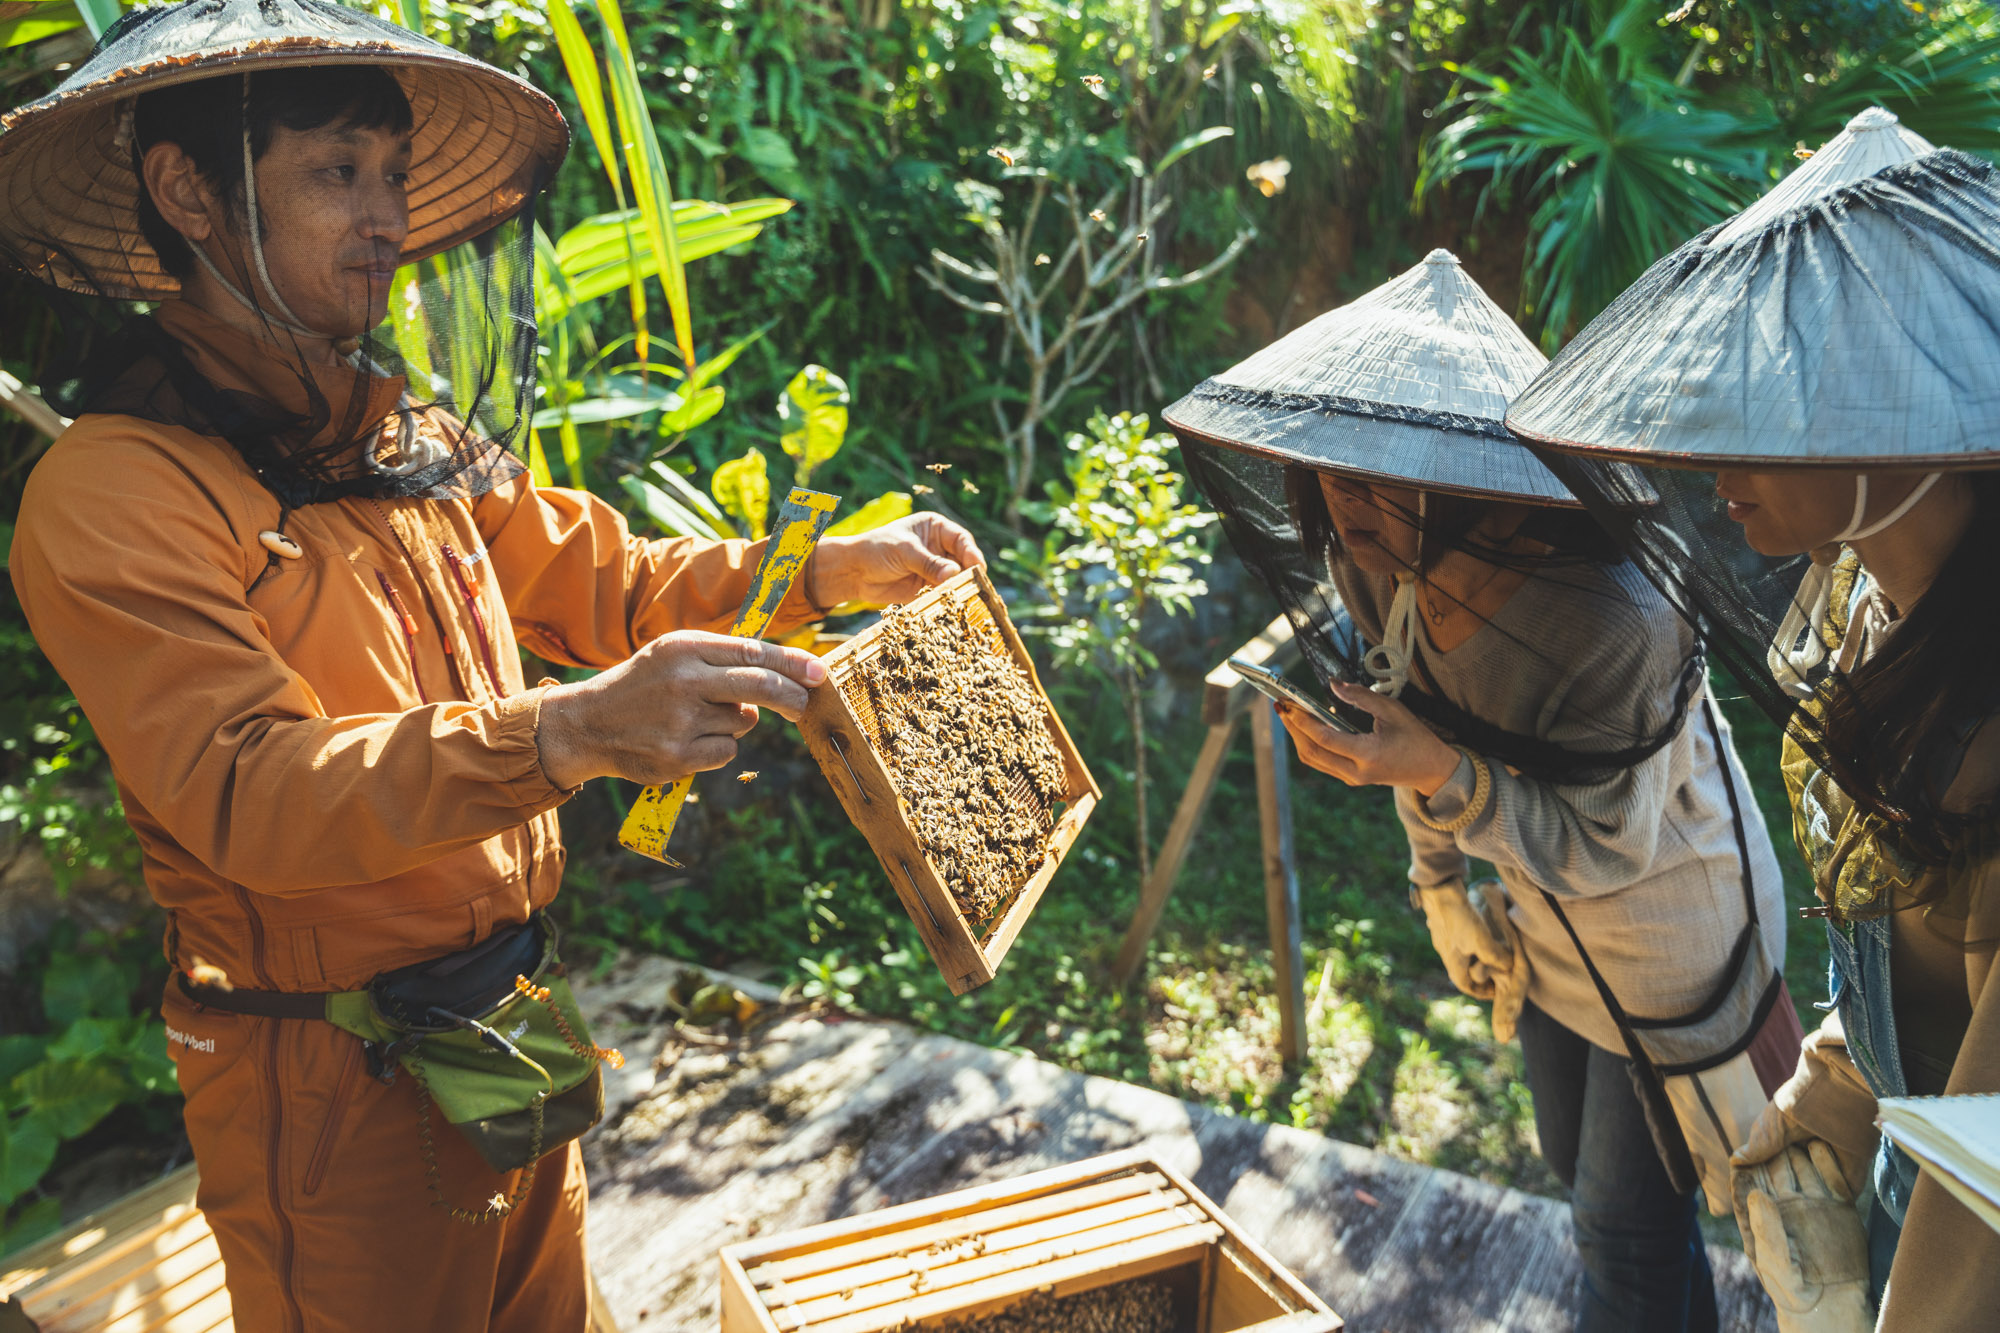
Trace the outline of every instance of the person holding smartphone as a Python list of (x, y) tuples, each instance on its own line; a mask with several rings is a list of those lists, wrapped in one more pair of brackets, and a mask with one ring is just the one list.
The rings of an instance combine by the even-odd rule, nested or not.
[[(1568, 1188), (1585, 1277), (1577, 1327), (1588, 1330), (1713, 1330), (1719, 1315), (1694, 1207), (1696, 1186), (1706, 1185), (1712, 1211), (1728, 1211), (1728, 1157), (1797, 1053), (1797, 1024), (1779, 976), (1785, 942), (1778, 867), (1722, 718), (1710, 699), (1695, 636), (1550, 474), (1500, 426), (1508, 401), (1546, 362), (1446, 251), (1436, 251), (1409, 273), (1297, 330), (1167, 409), (1195, 480), (1220, 513), (1236, 551), (1284, 604), (1313, 668), (1339, 705), (1373, 720), (1362, 733), (1327, 726), (1293, 704), (1279, 709), (1305, 763), (1350, 785), (1390, 786), (1411, 846), (1410, 887), (1453, 984), (1495, 1003), (1495, 1033), (1505, 1039), (1513, 1005), (1544, 1158)], [(1776, 1016), (1776, 1055), (1758, 1063), (1742, 1053)], [(1493, 863), (1499, 885), (1467, 886), (1471, 858)]]

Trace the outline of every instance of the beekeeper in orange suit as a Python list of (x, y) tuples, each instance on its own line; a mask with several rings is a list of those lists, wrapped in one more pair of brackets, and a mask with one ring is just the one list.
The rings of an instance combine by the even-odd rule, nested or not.
[[(510, 450), (534, 409), (531, 203), (564, 155), (568, 132), (553, 104), (527, 84), (365, 14), (319, 0), (196, 0), (129, 14), (55, 95), (10, 114), (0, 138), (0, 246), (70, 313), (96, 317), (65, 398), (78, 417), (31, 476), (9, 569), (33, 633), (80, 700), (110, 757), (177, 973), (164, 1004), (207, 1216), (222, 1249), (237, 1328), (260, 1333), (584, 1329), (584, 1173), (573, 1141), (526, 1176), (493, 1172), (465, 1138), (443, 1126), (420, 1145), (415, 1081), (372, 1077), (361, 1039), (312, 1016), (314, 999), (478, 944), (550, 903), (563, 873), (556, 809), (592, 776), (655, 782), (727, 764), (764, 707), (795, 720), (824, 669), (805, 652), (721, 635), (745, 596), (759, 543), (637, 540), (613, 508), (583, 492), (539, 487)], [(932, 515), (822, 544), (771, 628), (778, 635), (844, 600), (896, 602), (982, 559), (966, 532)], [(604, 670), (580, 684), (525, 684), (517, 644), (551, 662)]]

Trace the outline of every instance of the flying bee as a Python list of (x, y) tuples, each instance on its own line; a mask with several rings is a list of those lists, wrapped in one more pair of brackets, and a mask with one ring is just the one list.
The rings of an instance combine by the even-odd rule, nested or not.
[(933, 463), (924, 465), (926, 469), (940, 476), (944, 473), (949, 470), (952, 465), (948, 463)]
[(1034, 262), (1035, 266), (1045, 266), (1051, 263), (1051, 257), (1046, 253), (1038, 253), (1035, 258)]
[(1802, 140), (1796, 144), (1793, 154), (1795, 158), (1801, 161), (1807, 160), (1814, 156), (1816, 151), (1806, 147)]
[(933, 494), (933, 488), (920, 484), (916, 484), (912, 486), (913, 492), (918, 495), (926, 495)]
[(1016, 161), (1015, 157), (1005, 149), (996, 146), (989, 149), (987, 155), (999, 160), (1006, 166), (1011, 167), (1015, 165)]
[(1204, 68), (1202, 77), (1205, 81), (1213, 79), (1219, 71), (1219, 64), (1210, 64)]
[(1106, 214), (1104, 210), (1100, 209), (1095, 209), (1090, 212), (1089, 217), (1091, 220), (1100, 224), (1106, 221)]
[(1104, 76), (1091, 74), (1082, 76), (1082, 83), (1093, 92), (1101, 93), (1105, 86)]
[(963, 490), (968, 493), (975, 494), (979, 494), (979, 488), (969, 479), (961, 479), (961, 485)]
[(1143, 242), (1149, 240), (1149, 233), (1144, 231), (1137, 233), (1136, 240)]
[(234, 987), (226, 972), (221, 968), (209, 963), (197, 954), (193, 959), (187, 974), (190, 981), (195, 984), (224, 992), (233, 991)]
[(1280, 156), (1251, 166), (1246, 171), (1246, 176), (1267, 199), (1284, 191), (1291, 168), (1288, 158)]
[(742, 772), (737, 775), (737, 779), (740, 783), (747, 784), (755, 780), (759, 775), (760, 771), (752, 770), (748, 770)]

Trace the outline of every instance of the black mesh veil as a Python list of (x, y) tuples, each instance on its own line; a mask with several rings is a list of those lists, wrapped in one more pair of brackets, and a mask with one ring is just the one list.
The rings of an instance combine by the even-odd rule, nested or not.
[[(1302, 465), (1182, 433), (1180, 440), (1189, 475), (1217, 513), (1234, 551), (1277, 599), (1292, 624), (1304, 658), (1320, 682), (1371, 683), (1367, 653), (1383, 640), (1386, 580), (1365, 576), (1342, 554), (1320, 498), (1317, 471)], [(1600, 782), (1645, 760), (1670, 741), (1685, 723), (1691, 702), (1704, 679), (1704, 661), (1691, 635), (1667, 635), (1649, 645), (1673, 657), (1668, 698), (1627, 695), (1588, 718), (1566, 717), (1566, 731), (1591, 733), (1589, 742), (1562, 743), (1473, 714), (1430, 683), (1421, 649), (1400, 699), (1444, 738), (1538, 780), (1571, 784)], [(1492, 500), (1420, 491), (1419, 511), (1400, 515), (1423, 531), (1424, 559), (1433, 561), (1448, 550), (1463, 552), (1494, 566), (1528, 574), (1579, 614), (1600, 623), (1609, 634), (1628, 633), (1646, 617), (1634, 615), (1633, 598), (1650, 598), (1651, 590), (1614, 575), (1623, 558), (1605, 546), (1584, 514), (1572, 508), (1537, 507), (1503, 549), (1463, 529)], [(1478, 631), (1504, 641), (1507, 656), (1527, 671), (1539, 664), (1559, 676), (1573, 643), (1555, 643), (1511, 622), (1504, 609)]]
[[(567, 151), (568, 131), (552, 101), (520, 80), (365, 13), (322, 0), (186, 0), (134, 11), (107, 30), (89, 58), (51, 95), (0, 117), (0, 259), (45, 285), (62, 323), (66, 346), (41, 387), (66, 414), (120, 413), (227, 439), (285, 507), (356, 497), (461, 497), (479, 494), (525, 470), (514, 452), (530, 425), (537, 363), (532, 206)], [(360, 334), (333, 340), (299, 323), (267, 267), (273, 210), (255, 167), (282, 116), (311, 115), (318, 106), (336, 127), (409, 127), (412, 149), (406, 184), (410, 223), (399, 254), (327, 259), (394, 275), (368, 279), (371, 312), (386, 305), (386, 317)], [(179, 143), (197, 107), (208, 154), (198, 169), (226, 200), (230, 245), (197, 246), (178, 260), (156, 248), (186, 244), (153, 212), (140, 178), (147, 137)], [(197, 259), (206, 270), (207, 305), (180, 298)]]
[[(1991, 854), (2000, 790), (1954, 789), (1971, 736), (2000, 709), (1990, 602), (2000, 515), (2000, 483), (1988, 469), (2000, 462), (2000, 175), (1992, 165), (1946, 149), (1899, 161), (1772, 215), (1752, 230), (1725, 223), (1660, 261), (1580, 334), (1517, 401), (1507, 420), (1701, 636), (1740, 690), (1783, 729), (1791, 746), (1850, 797), (1874, 838), (1913, 870)], [(1774, 471), (1813, 465), (1868, 471), (1942, 471), (1973, 492), (1977, 517), (1928, 594), (1860, 659), (1843, 651), (1869, 584), (1853, 548), (1838, 540), (1811, 553), (1776, 559), (1755, 553), (1716, 492), (1718, 470)], [(1853, 917), (1889, 910), (1889, 895), (1835, 904)]]

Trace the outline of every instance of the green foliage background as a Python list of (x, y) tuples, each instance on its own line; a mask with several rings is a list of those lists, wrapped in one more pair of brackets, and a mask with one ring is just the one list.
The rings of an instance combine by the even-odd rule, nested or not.
[[(1250, 221), (1260, 238), (1220, 281), (1143, 302), (1097, 382), (1075, 396), (1053, 439), (1101, 412), (1151, 413), (1245, 351), (1447, 244), (1552, 347), (1664, 250), (1754, 195), (1861, 106), (1882, 100), (1927, 136), (1978, 152), (2000, 151), (2000, 24), (1987, 4), (1954, 1), (1938, 11), (1903, 0), (1696, 0), (1684, 7), (1599, 0), (1198, 1), (642, 0), (626, 13), (643, 90), (678, 199), (796, 201), (752, 243), (688, 270), (700, 358), (761, 330), (727, 373), (728, 405), (664, 459), (702, 486), (718, 465), (759, 450), (785, 475), (773, 405), (801, 365), (824, 364), (851, 388), (849, 442), (815, 483), (855, 497), (915, 489), (939, 462), (980, 489), (940, 486), (926, 503), (966, 519), (991, 548), (1046, 559), (1049, 509), (1015, 531), (998, 510), (1003, 466), (987, 405), (1020, 389), (998, 365), (999, 329), (952, 306), (915, 279), (931, 250), (974, 251), (968, 191), (1008, 208), (1024, 187), (989, 150), (1097, 189), (1192, 131), (1226, 124), (1234, 135), (1171, 168), (1176, 203), (1155, 240), (1181, 269), (1200, 264)], [(1140, 988), (1121, 994), (1102, 973), (1134, 894), (1131, 715), (1101, 674), (1064, 672), (1054, 691), (1109, 799), (995, 984), (952, 999), (796, 740), (774, 727), (755, 733), (743, 758), (758, 784), (706, 783), (687, 872), (661, 881), (606, 848), (623, 793), (601, 789), (564, 813), (578, 863), (562, 902), (573, 936), (761, 970), (828, 998), (1537, 1188), (1551, 1184), (1536, 1160), (1516, 1052), (1494, 1045), (1480, 1009), (1456, 999), (1400, 900), (1404, 850), (1385, 798), (1303, 775), (1295, 792), (1313, 1010), (1311, 1066), (1294, 1074), (1276, 1067), (1254, 830), (1224, 816), (1199, 840)], [(120, 1138), (172, 1138), (175, 1110), (153, 1003), (164, 977), (153, 920), (111, 939), (64, 926), (0, 986), (0, 1250), (47, 1230), (59, 1212), (48, 1174)], [(10, 593), (0, 594), (0, 816), (10, 857), (45, 855), (59, 884), (91, 870), (134, 874), (134, 853), (87, 723), (33, 644)], [(1189, 686), (1273, 612), (1222, 558), (1190, 615), (1136, 625), (1156, 793), (1177, 793), (1199, 735)], [(435, 37), (521, 73), (575, 107), (538, 0), (403, 2)], [(590, 484), (648, 528), (627, 484), (678, 436), (654, 413), (582, 426)], [(0, 27), (0, 80), (15, 103), (50, 88), (115, 4), (89, 0), (68, 31)], [(60, 341), (33, 291), (1, 278), (0, 366), (35, 384)], [(541, 214), (550, 236), (618, 205), (582, 133)], [(44, 440), (15, 418), (0, 416), (0, 539)], [(1246, 752), (1226, 769), (1214, 809), (1241, 812), (1255, 799)], [(1250, 164), (1283, 156), (1292, 164), (1285, 193), (1265, 198), (1244, 177)], [(1794, 931), (1794, 996), (1817, 993), (1815, 942)], [(1753, 772), (1775, 771), (1769, 730), (1739, 717)], [(605, 342), (629, 332), (629, 316), (606, 298), (588, 316)], [(1068, 485), (1051, 448), (1042, 480)]]

